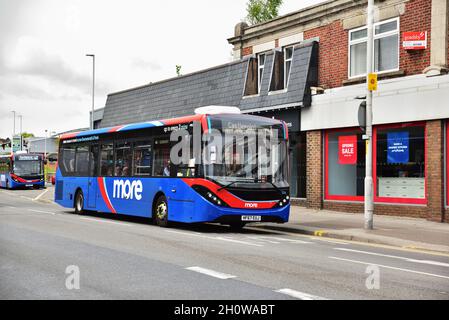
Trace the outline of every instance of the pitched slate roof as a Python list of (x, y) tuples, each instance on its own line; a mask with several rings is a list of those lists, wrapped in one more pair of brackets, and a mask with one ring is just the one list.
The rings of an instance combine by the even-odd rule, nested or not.
[(208, 105), (216, 105), (237, 106), (243, 111), (251, 111), (258, 108), (307, 105), (310, 101), (309, 87), (316, 84), (316, 76), (317, 70), (313, 67), (317, 54), (317, 42), (306, 43), (295, 47), (290, 78), (287, 91), (282, 93), (268, 94), (273, 58), (273, 53), (267, 55), (265, 63), (265, 71), (262, 78), (261, 90), (259, 96), (243, 97), (246, 76), (249, 60), (248, 58), (189, 74), (114, 93), (108, 95), (104, 111), (103, 119), (100, 126), (104, 127), (183, 116), (193, 114), (195, 108)]

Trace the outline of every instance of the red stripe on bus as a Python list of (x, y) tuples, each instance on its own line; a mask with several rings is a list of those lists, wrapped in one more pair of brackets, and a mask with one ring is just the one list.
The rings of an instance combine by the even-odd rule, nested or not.
[(113, 208), (112, 204), (109, 199), (107, 194), (105, 182), (104, 178), (100, 177), (97, 178), (97, 179), (100, 190), (100, 192), (104, 201), (109, 209), (112, 213), (116, 213), (115, 209)]
[(197, 120), (201, 120), (204, 115), (190, 115), (192, 116), (187, 116), (178, 118), (170, 119), (166, 119), (159, 121), (161, 122), (165, 125), (173, 125), (186, 123), (191, 122)]
[(80, 132), (76, 132), (72, 133), (69, 133), (61, 135), (60, 139), (63, 140), (73, 138), (77, 136)]
[(118, 125), (120, 126), (115, 126), (109, 129), (108, 132), (115, 132), (125, 126), (121, 125)]
[(194, 185), (200, 185), (207, 188), (213, 192), (230, 206), (233, 208), (241, 208), (264, 209), (269, 209), (274, 207), (279, 201), (245, 201), (237, 197), (225, 189), (217, 190), (221, 188), (220, 186), (207, 179), (195, 179), (185, 178), (181, 180), (191, 187)]

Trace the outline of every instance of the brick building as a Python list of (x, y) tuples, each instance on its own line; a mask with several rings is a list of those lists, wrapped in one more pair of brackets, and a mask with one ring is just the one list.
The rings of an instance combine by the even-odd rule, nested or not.
[[(100, 127), (179, 116), (193, 113), (194, 108), (205, 105), (237, 105), (243, 112), (279, 118), (289, 123), (291, 174), (290, 178), (291, 194), (297, 204), (312, 208), (359, 212), (363, 211), (365, 159), (364, 144), (357, 117), (360, 100), (355, 99), (366, 94), (365, 76), (366, 68), (366, 0), (332, 0), (297, 11), (261, 24), (250, 26), (240, 22), (235, 26), (234, 36), (227, 41), (233, 46), (235, 61), (227, 64), (108, 95)], [(447, 152), (449, 148), (449, 80), (448, 69), (449, 0), (375, 0), (374, 65), (380, 81), (373, 99), (373, 171), (376, 214), (404, 215), (425, 218), (436, 221), (449, 221), (449, 172)], [(404, 48), (404, 38), (410, 31), (424, 37), (421, 49)]]
[[(380, 0), (375, 2), (374, 49), (374, 67), (380, 81), (373, 99), (373, 168), (375, 213), (421, 217), (436, 221), (449, 221), (448, 207), (449, 189), (447, 185), (449, 168), (447, 159), (449, 106), (448, 43), (449, 26), (448, 22), (449, 0)], [(367, 34), (366, 23), (366, 1), (336, 0), (322, 3), (252, 27), (241, 23), (235, 27), (235, 36), (227, 40), (234, 46), (234, 54), (236, 59), (251, 55), (257, 59), (272, 50), (288, 51), (289, 41), (301, 43), (313, 40), (319, 43), (318, 85), (323, 91), (312, 97), (311, 105), (300, 109), (300, 135), (305, 135), (306, 147), (306, 197), (298, 202), (311, 208), (363, 212), (365, 161), (364, 143), (357, 118), (360, 101), (354, 98), (365, 95), (366, 53)], [(408, 32), (422, 33), (426, 37), (423, 48), (412, 50), (404, 47), (404, 38)], [(351, 146), (349, 154), (345, 152), (345, 147)]]

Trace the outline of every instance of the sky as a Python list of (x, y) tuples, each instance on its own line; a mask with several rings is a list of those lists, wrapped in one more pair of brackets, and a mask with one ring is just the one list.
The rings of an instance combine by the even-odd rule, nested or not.
[[(32, 133), (36, 136), (45, 136), (45, 130), (58, 133), (89, 126), (89, 112), (92, 106), (92, 59), (85, 54), (95, 54), (95, 108), (104, 107), (107, 94), (118, 91), (173, 77), (176, 73), (176, 65), (182, 65), (181, 73), (184, 74), (232, 61), (232, 47), (226, 40), (233, 36), (234, 25), (245, 18), (247, 0), (196, 0), (192, 1), (176, 0), (155, 1), (147, 0), (0, 0), (0, 138), (11, 137), (13, 130), (13, 111), (22, 116), (22, 131)], [(324, 0), (284, 0), (280, 11), (281, 15), (315, 4)], [(16, 133), (20, 130), (19, 118), (16, 116)]]

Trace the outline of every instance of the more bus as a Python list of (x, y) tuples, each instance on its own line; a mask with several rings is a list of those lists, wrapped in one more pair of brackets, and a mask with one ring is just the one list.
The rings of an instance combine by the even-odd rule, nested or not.
[[(248, 222), (287, 222), (289, 217), (288, 152), (288, 132), (285, 123), (275, 119), (241, 114), (199, 114), (180, 118), (124, 125), (63, 135), (60, 140), (58, 169), (56, 173), (55, 202), (65, 207), (75, 208), (76, 214), (88, 210), (153, 218), (158, 225), (166, 226), (172, 221), (187, 223), (214, 222), (241, 228)], [(222, 156), (228, 161), (219, 161)], [(248, 153), (250, 149), (257, 152)]]
[(45, 186), (44, 175), (44, 166), (43, 155), (39, 154), (25, 153), (16, 153), (9, 155), (4, 155), (0, 156), (0, 187), (9, 189), (25, 187), (30, 187), (39, 188)]

